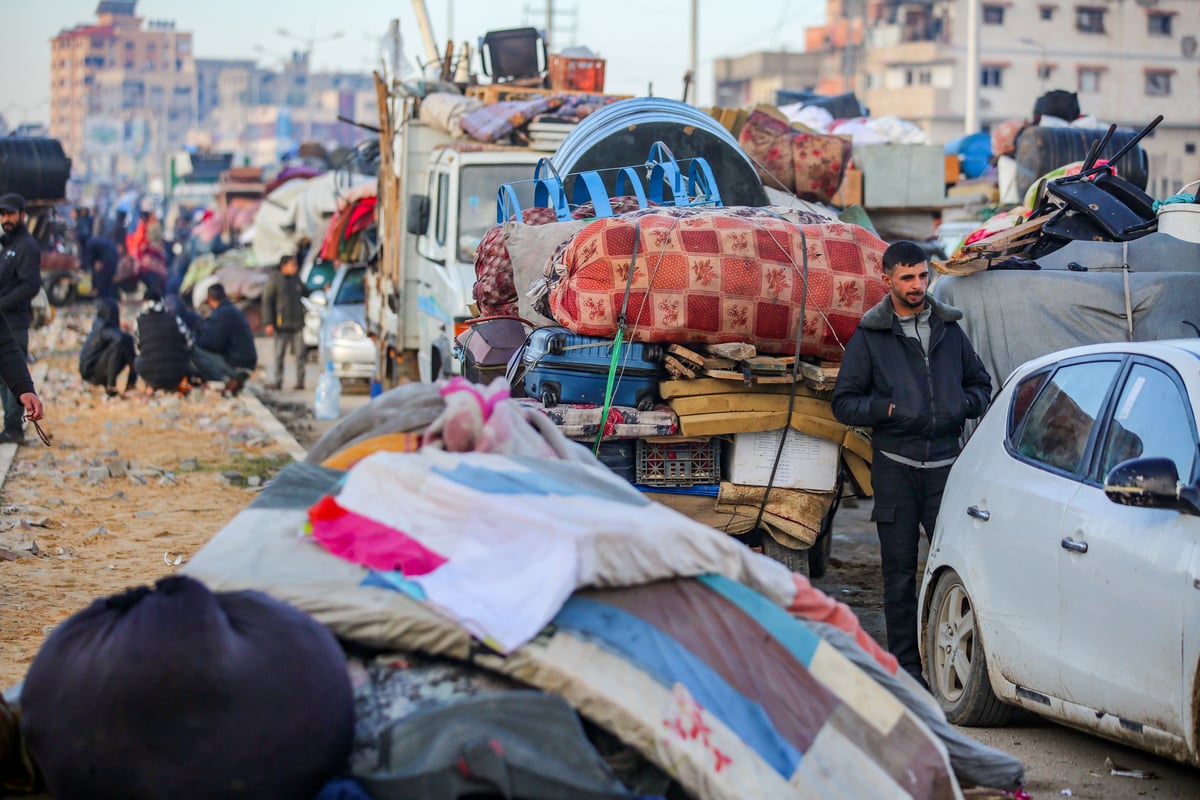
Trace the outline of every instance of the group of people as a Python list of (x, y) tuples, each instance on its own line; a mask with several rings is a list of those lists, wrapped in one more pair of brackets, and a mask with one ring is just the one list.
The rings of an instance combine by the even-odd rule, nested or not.
[(166, 277), (166, 258), (161, 225), (152, 211), (146, 210), (139, 213), (138, 222), (132, 231), (127, 231), (126, 212), (118, 211), (108, 234), (94, 232), (94, 219), (85, 208), (76, 213), (76, 237), (82, 267), (91, 273), (96, 297), (117, 299), (117, 284), (126, 278), (138, 280), (154, 291), (161, 291)]
[[(92, 384), (102, 385), (111, 397), (133, 390), (140, 376), (150, 390), (187, 391), (193, 383), (204, 381), (222, 382), (227, 394), (238, 395), (258, 363), (253, 331), (243, 312), (231, 302), (222, 283), (209, 285), (205, 300), (209, 312), (206, 318), (187, 309), (175, 294), (164, 299), (157, 291), (146, 291), (136, 321), (128, 330), (122, 325), (116, 300), (108, 297), (98, 297), (96, 315), (80, 355), (79, 366), (81, 377)], [(304, 346), (301, 335), (305, 311), (300, 299), (309, 292), (299, 277), (295, 256), (285, 256), (265, 288), (262, 303), (266, 334), (275, 336), (274, 389), (282, 386), (286, 354), (291, 350), (295, 363), (295, 389), (304, 389)], [(127, 373), (124, 391), (117, 388), (120, 374)]]

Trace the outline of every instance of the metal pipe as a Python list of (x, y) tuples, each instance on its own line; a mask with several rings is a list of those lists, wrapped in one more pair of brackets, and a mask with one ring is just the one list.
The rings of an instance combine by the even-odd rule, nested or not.
[(964, 124), (964, 133), (969, 136), (979, 130), (979, 97), (980, 63), (979, 45), (980, 39), (980, 17), (979, 0), (967, 0), (966, 81)]
[(439, 52), (434, 37), (425, 0), (412, 0), (417, 23), (422, 39), (425, 51), (427, 64), (437, 64), (440, 60)]

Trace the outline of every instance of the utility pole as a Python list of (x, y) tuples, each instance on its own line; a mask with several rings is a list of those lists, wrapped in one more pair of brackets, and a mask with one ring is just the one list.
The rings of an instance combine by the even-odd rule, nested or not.
[(552, 44), (551, 40), (554, 22), (554, 5), (553, 0), (546, 0), (545, 17), (545, 32), (544, 36), (546, 52), (552, 52), (551, 46)]
[(689, 57), (688, 68), (688, 74), (690, 78), (690, 96), (694, 102), (698, 101), (698, 0), (691, 0), (690, 5)]
[(980, 27), (979, 0), (966, 0), (967, 6), (966, 76), (964, 127), (964, 135), (975, 134), (979, 129), (979, 101), (980, 57), (979, 53)]

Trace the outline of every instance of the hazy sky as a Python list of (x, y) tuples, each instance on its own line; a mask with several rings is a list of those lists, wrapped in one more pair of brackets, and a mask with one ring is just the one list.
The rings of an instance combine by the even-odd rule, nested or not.
[[(312, 42), (314, 67), (366, 71), (378, 65), (378, 44), (391, 18), (398, 17), (407, 55), (424, 57), (411, 1), (401, 0), (139, 0), (138, 12), (145, 19), (173, 19), (180, 29), (193, 31), (195, 55), (201, 58), (256, 58), (264, 66), (279, 62), (291, 49), (304, 49)], [(561, 42), (552, 43), (553, 48), (572, 43), (587, 46), (607, 61), (607, 91), (643, 95), (652, 80), (655, 94), (679, 99), (689, 56), (689, 0), (555, 0), (555, 17), (575, 29), (573, 34), (556, 24)], [(97, 0), (4, 0), (0, 2), (6, 35), (0, 54), (0, 112), (11, 122), (48, 120), (50, 40), (62, 29), (94, 21)], [(699, 103), (713, 101), (712, 59), (765, 49), (803, 50), (804, 28), (824, 22), (825, 0), (699, 0)], [(486, 30), (531, 25), (545, 27), (545, 0), (426, 0), (435, 38), (441, 47), (449, 37), (474, 44)]]

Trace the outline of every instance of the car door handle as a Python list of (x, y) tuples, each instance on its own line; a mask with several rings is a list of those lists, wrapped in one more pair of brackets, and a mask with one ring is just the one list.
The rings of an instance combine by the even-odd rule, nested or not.
[(1067, 537), (1062, 540), (1061, 543), (1062, 548), (1076, 552), (1083, 553), (1088, 553), (1088, 545), (1086, 541), (1077, 541)]
[(976, 506), (969, 506), (967, 509), (967, 516), (986, 522), (990, 519), (990, 512), (982, 509)]

